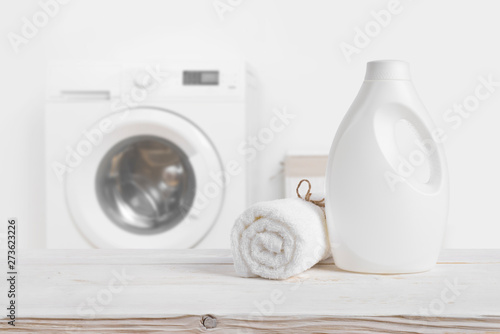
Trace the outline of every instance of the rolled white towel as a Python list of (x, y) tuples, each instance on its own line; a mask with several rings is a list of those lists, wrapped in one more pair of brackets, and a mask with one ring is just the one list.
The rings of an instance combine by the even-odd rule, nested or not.
[(237, 220), (232, 230), (231, 245), (234, 263), (237, 274), (244, 277), (252, 277), (259, 276), (272, 279), (285, 279), (298, 274), (310, 268), (321, 260), (330, 256), (330, 250), (324, 210), (311, 202), (298, 198), (290, 198), (258, 203), (247, 209)]

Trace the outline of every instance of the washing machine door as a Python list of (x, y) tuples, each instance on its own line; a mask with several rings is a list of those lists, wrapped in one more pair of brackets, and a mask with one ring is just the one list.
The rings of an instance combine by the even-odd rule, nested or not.
[(212, 175), (223, 175), (221, 161), (211, 141), (196, 125), (179, 115), (170, 111), (151, 108), (140, 108), (112, 114), (97, 122), (81, 137), (72, 150), (80, 159), (80, 163), (74, 167), (65, 180), (67, 203), (73, 219), (81, 232), (90, 243), (99, 248), (187, 248), (195, 246), (208, 232), (215, 222), (222, 206), (224, 191), (223, 180), (214, 179)]

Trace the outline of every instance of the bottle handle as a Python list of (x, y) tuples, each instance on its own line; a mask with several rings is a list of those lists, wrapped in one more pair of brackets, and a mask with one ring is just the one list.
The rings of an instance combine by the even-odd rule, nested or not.
[[(434, 193), (440, 188), (443, 178), (443, 163), (439, 146), (432, 136), (431, 129), (416, 111), (401, 104), (391, 104), (381, 108), (375, 113), (374, 126), (375, 133), (379, 146), (392, 169), (392, 172), (399, 176), (406, 183), (416, 189), (426, 193)], [(410, 152), (409, 156), (403, 156), (398, 146), (398, 138), (396, 138), (396, 124), (402, 120), (407, 122), (409, 128), (416, 140), (418, 148)], [(426, 159), (423, 163), (427, 162), (429, 167), (429, 179), (425, 182), (415, 182), (409, 174), (421, 165), (418, 162), (417, 157)]]

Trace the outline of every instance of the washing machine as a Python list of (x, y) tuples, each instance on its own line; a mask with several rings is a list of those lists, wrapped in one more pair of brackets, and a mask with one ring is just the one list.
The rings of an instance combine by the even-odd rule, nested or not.
[(245, 156), (238, 152), (238, 146), (245, 142), (248, 98), (247, 78), (250, 74), (244, 61), (178, 61), (118, 64), (102, 63), (56, 63), (49, 67), (45, 114), (46, 200), (46, 248), (229, 248), (231, 226), (247, 204), (247, 168)]

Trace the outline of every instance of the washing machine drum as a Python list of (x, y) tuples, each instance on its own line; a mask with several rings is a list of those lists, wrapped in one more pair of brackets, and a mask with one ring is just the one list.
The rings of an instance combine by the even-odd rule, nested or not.
[[(85, 143), (92, 146), (92, 151), (86, 156), (81, 156), (81, 163), (73, 169), (66, 179), (67, 202), (72, 216), (80, 231), (92, 245), (102, 248), (190, 248), (203, 239), (215, 222), (222, 206), (224, 187), (214, 182), (209, 175), (220, 175), (222, 167), (218, 154), (207, 136), (193, 123), (170, 111), (154, 109), (135, 109), (115, 114), (98, 121), (92, 129), (100, 129), (104, 123), (108, 130), (95, 137), (101, 140)], [(204, 189), (209, 189), (210, 194), (205, 194)], [(82, 146), (82, 139), (76, 146)]]

